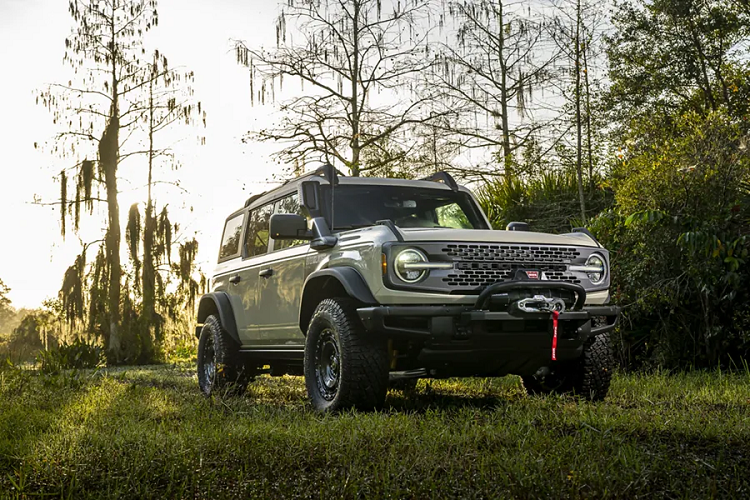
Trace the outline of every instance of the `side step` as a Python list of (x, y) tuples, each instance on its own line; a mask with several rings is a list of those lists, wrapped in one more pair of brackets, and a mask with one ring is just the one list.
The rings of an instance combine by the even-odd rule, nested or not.
[(284, 361), (303, 361), (304, 357), (304, 350), (298, 349), (288, 349), (270, 347), (266, 348), (246, 348), (239, 351), (242, 356), (250, 359), (262, 361), (275, 361), (279, 360)]
[(393, 371), (389, 373), (389, 381), (392, 382), (399, 380), (413, 379), (418, 378), (423, 378), (428, 376), (427, 369), (421, 368), (417, 369), (402, 371)]

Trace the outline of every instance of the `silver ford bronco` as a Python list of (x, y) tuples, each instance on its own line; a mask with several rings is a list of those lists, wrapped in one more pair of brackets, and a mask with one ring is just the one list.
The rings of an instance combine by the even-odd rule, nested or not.
[(308, 395), (315, 411), (327, 412), (352, 407), (364, 409), (381, 407), (389, 387), (404, 390), (413, 389), (419, 378), (520, 375), (528, 393), (572, 393), (595, 401), (607, 396), (614, 362), (608, 333), (616, 326), (619, 310), (609, 302), (609, 254), (585, 228), (561, 235), (531, 232), (524, 223), (510, 223), (506, 230), (493, 230), (472, 193), (443, 171), (423, 180), (345, 177), (328, 165), (251, 199), (226, 219), (211, 291), (200, 299), (197, 319), (199, 388), (207, 395), (226, 390), (243, 392), (251, 379), (259, 373), (304, 375)]

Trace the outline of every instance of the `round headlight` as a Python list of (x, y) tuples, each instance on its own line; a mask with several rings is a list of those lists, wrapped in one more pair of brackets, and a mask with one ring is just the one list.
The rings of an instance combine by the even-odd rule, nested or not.
[(415, 283), (424, 278), (427, 274), (427, 269), (410, 269), (410, 264), (415, 264), (427, 262), (427, 258), (421, 251), (414, 249), (407, 249), (402, 251), (396, 256), (394, 264), (394, 270), (399, 279), (407, 283)]
[(596, 271), (588, 271), (586, 273), (592, 284), (597, 285), (602, 283), (606, 277), (606, 265), (604, 259), (601, 255), (594, 253), (589, 256), (585, 264), (590, 267), (595, 267), (599, 269)]

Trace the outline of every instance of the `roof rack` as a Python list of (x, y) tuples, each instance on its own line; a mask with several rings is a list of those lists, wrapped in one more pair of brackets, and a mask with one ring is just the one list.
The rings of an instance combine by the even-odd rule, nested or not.
[(246, 201), (244, 207), (246, 208), (252, 204), (255, 201), (269, 192), (270, 191), (266, 191), (250, 196)]
[(459, 189), (459, 187), (455, 180), (451, 175), (444, 171), (440, 171), (431, 175), (420, 180), (430, 181), (443, 183), (449, 187), (452, 191), (457, 192)]
[(285, 180), (281, 185), (273, 189), (269, 190), (250, 196), (246, 201), (244, 207), (246, 208), (261, 197), (291, 182), (307, 177), (317, 176), (325, 178), (328, 182), (333, 184), (338, 185), (338, 176), (345, 176), (340, 171), (329, 164), (325, 164), (313, 171), (308, 172), (296, 177)]

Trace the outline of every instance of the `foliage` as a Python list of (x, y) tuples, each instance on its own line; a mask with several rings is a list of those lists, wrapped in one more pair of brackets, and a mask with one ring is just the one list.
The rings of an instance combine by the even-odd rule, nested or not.
[[(570, 169), (561, 171), (550, 170), (536, 175), (506, 180), (495, 179), (483, 185), (477, 192), (478, 199), (493, 226), (498, 229), (504, 229), (509, 222), (516, 221), (528, 222), (533, 231), (559, 233), (568, 232), (571, 228), (583, 225), (580, 219), (580, 206), (578, 200), (578, 183), (575, 170)], [(603, 179), (597, 177), (594, 182), (595, 188), (588, 192), (586, 205), (590, 214), (595, 214), (611, 205), (613, 196), (611, 190), (604, 185)]]
[(10, 289), (0, 278), (0, 324), (3, 324), (12, 314), (12, 308), (10, 299), (8, 297), (9, 291), (10, 293)]
[(16, 314), (21, 318), (5, 342), (0, 341), (0, 358), (4, 355), (16, 363), (27, 362), (33, 360), (38, 351), (47, 347), (56, 346), (60, 335), (58, 328), (54, 323), (54, 316), (47, 309), (38, 309), (33, 311), (23, 310)]
[(715, 373), (615, 375), (608, 400), (598, 404), (575, 402), (569, 398), (524, 396), (517, 377), (498, 379), (456, 379), (421, 381), (414, 396), (390, 390), (385, 411), (320, 417), (309, 411), (301, 377), (258, 377), (244, 397), (210, 400), (198, 393), (191, 369), (181, 363), (176, 367), (149, 367), (80, 372), (77, 386), (58, 376), (15, 376), (0, 384), (0, 491), (23, 497), (105, 498), (504, 498), (645, 498), (671, 496), (678, 498), (742, 498), (750, 494), (750, 422), (746, 404), (750, 397), (750, 373)]
[(732, 116), (746, 116), (749, 110), (750, 87), (747, 83), (747, 64), (742, 45), (750, 33), (750, 10), (742, 8), (743, 3), (730, 0), (629, 0), (618, 4), (611, 19), (615, 29), (608, 43), (609, 75), (612, 82), (608, 108), (620, 123), (633, 119), (648, 121), (670, 122), (672, 118), (682, 112), (693, 111), (703, 114), (725, 107)]
[(728, 366), (750, 356), (749, 313), (750, 268), (747, 259), (750, 248), (750, 192), (746, 189), (750, 176), (750, 159), (746, 147), (747, 137), (742, 125), (717, 111), (704, 118), (695, 113), (687, 113), (675, 119), (674, 130), (664, 130), (647, 123), (631, 131), (632, 147), (613, 171), (612, 184), (616, 194), (616, 209), (600, 215), (591, 225), (600, 240), (612, 253), (614, 299), (625, 307), (625, 333), (622, 340), (623, 360), (635, 366), (645, 363), (669, 366)]
[(104, 359), (102, 347), (94, 343), (90, 343), (80, 338), (76, 338), (72, 343), (61, 342), (59, 346), (53, 349), (42, 351), (37, 355), (37, 364), (41, 372), (47, 374), (55, 374), (67, 369), (87, 369), (96, 368)]

